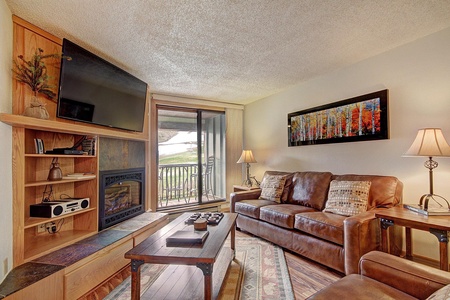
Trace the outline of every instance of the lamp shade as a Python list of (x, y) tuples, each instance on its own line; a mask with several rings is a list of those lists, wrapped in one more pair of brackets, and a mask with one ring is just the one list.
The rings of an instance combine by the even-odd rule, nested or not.
[(450, 147), (444, 137), (441, 129), (437, 128), (426, 128), (419, 130), (416, 137), (414, 141), (410, 147), (403, 156), (424, 156), (428, 157), (441, 156), (450, 156)]
[(243, 150), (241, 155), (237, 163), (257, 163), (257, 162), (254, 157), (251, 150)]

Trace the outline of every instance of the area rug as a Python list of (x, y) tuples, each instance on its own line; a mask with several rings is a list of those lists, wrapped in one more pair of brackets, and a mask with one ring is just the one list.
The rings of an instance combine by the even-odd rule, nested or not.
[[(290, 280), (287, 266), (283, 251), (280, 247), (260, 239), (251, 237), (236, 237), (236, 256), (231, 265), (228, 271), (218, 299), (294, 299), (293, 291)], [(144, 264), (141, 268), (141, 295), (145, 292), (166, 267), (165, 265)], [(112, 300), (127, 300), (131, 299), (131, 278), (128, 277), (103, 299)], [(229, 240), (227, 240), (225, 246), (229, 246)]]

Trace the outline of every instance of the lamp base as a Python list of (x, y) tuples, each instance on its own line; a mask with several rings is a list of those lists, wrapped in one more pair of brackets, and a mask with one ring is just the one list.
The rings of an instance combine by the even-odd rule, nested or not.
[(245, 180), (242, 182), (242, 186), (243, 185), (250, 188), (250, 186), (251, 188), (253, 184), (250, 178)]
[(434, 198), (437, 197), (445, 201), (447, 205), (448, 209), (450, 209), (450, 203), (443, 197), (439, 195), (435, 194), (425, 194), (421, 196), (419, 204), (420, 207), (424, 207), (422, 208), (427, 211), (429, 202), (430, 199), (434, 201), (440, 205), (441, 207), (442, 205)]

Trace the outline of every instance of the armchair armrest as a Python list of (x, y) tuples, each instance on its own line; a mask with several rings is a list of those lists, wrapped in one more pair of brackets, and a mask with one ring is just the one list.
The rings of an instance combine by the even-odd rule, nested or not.
[(450, 283), (450, 273), (411, 261), (379, 251), (373, 251), (364, 255), (361, 259), (359, 265), (361, 275), (366, 276), (393, 287), (419, 299), (425, 299), (437, 290)]
[(235, 211), (235, 203), (244, 200), (258, 199), (260, 197), (261, 193), (261, 189), (253, 189), (253, 190), (237, 192), (234, 192), (230, 194), (230, 212), (234, 213)]
[(345, 266), (345, 271), (346, 275), (358, 273), (358, 264), (361, 256), (370, 251), (378, 249), (380, 242), (380, 233), (379, 222), (375, 215), (375, 210), (367, 211), (354, 216), (349, 217), (344, 220), (344, 244)]

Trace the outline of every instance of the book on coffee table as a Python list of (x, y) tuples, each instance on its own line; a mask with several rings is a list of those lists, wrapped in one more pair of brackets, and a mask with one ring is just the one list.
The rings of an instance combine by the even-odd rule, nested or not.
[(202, 244), (206, 239), (209, 233), (208, 231), (200, 231), (188, 230), (190, 231), (184, 230), (179, 230), (170, 236), (166, 238), (166, 244), (169, 245), (175, 245), (196, 244)]

